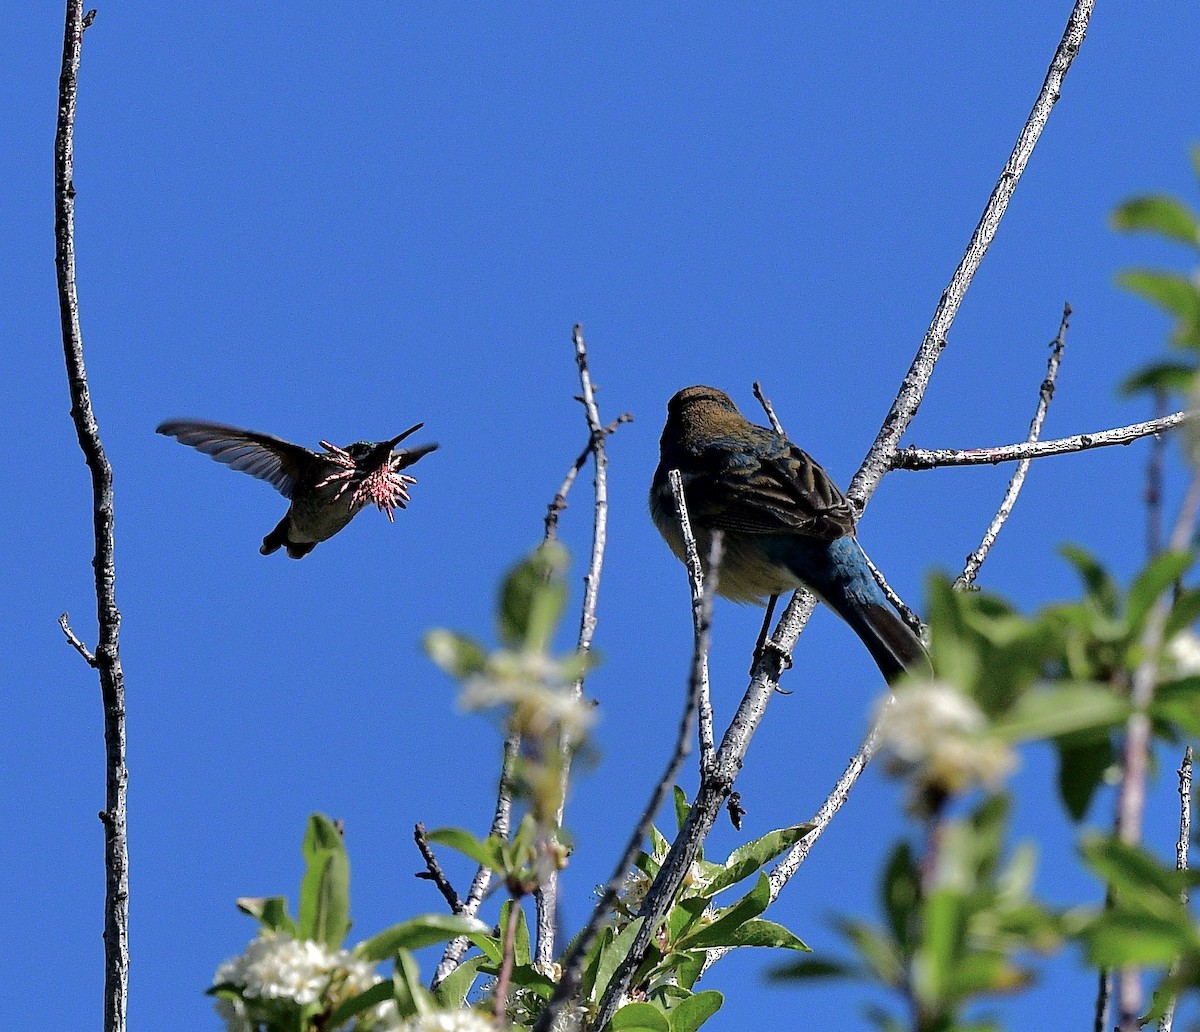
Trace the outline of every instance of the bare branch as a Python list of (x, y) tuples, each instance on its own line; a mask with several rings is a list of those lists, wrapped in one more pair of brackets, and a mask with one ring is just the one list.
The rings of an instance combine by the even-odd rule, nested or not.
[[(592, 545), (589, 567), (584, 579), (584, 592), (577, 646), (578, 653), (590, 653), (597, 623), (598, 594), (606, 544), (608, 504), (607, 489), (607, 457), (605, 441), (608, 432), (601, 421), (589, 369), (587, 351), (581, 325), (573, 327), (572, 337), (581, 385), (580, 400), (583, 404), (590, 437), (589, 446), (594, 465), (594, 504)], [(537, 929), (535, 955), (536, 962), (546, 967), (553, 961), (555, 945), (555, 917), (557, 909), (558, 870), (552, 868), (535, 891)], [(566, 788), (570, 773), (571, 757), (564, 743), (560, 780), (561, 789), (557, 821), (561, 827), (564, 815)], [(573, 695), (578, 699), (583, 695), (583, 677), (574, 686)], [(613, 427), (632, 418), (627, 414), (614, 422)], [(548, 513), (547, 534), (551, 530)]]
[[(98, 671), (103, 703), (106, 762), (106, 800), (101, 816), (105, 831), (105, 910), (103, 938), (105, 953), (104, 1032), (125, 1032), (128, 990), (128, 867), (126, 793), (128, 773), (125, 764), (125, 710), (123, 676), (119, 653), (120, 614), (115, 599), (112, 469), (104, 452), (91, 402), (84, 357), (76, 285), (74, 234), (73, 135), (83, 34), (94, 18), (94, 11), (85, 15), (81, 0), (67, 0), (54, 162), (56, 265), (64, 355), (72, 405), (71, 414), (92, 480), (95, 553), (93, 563), (99, 632), (96, 653), (88, 663)], [(80, 649), (68, 631), (68, 639), (87, 661), (88, 653)]]
[[(749, 743), (777, 686), (784, 662), (816, 604), (811, 592), (795, 592), (771, 639), (775, 647), (762, 650), (746, 692), (718, 748), (712, 770), (702, 780), (691, 809), (663, 865), (648, 892), (641, 912), (645, 920), (626, 957), (613, 975), (591, 1028), (602, 1029), (614, 1014), (648, 948), (652, 935), (664, 919), (701, 844), (715, 821), (739, 773)], [(1062, 81), (1082, 42), (1093, 0), (1077, 0), (1036, 102), (993, 191), (964, 256), (935, 311), (934, 317), (889, 413), (847, 493), (861, 512), (890, 466), (899, 441), (916, 412), (961, 300), (987, 249), (1023, 169), (1059, 95)]]
[(718, 571), (714, 563), (714, 555), (719, 561), (720, 551), (720, 532), (715, 535), (709, 558), (707, 584), (688, 514), (681, 476), (678, 470), (670, 470), (669, 479), (683, 539), (691, 592), (695, 643), (692, 676), (698, 714), (698, 734), (700, 746), (700, 770), (702, 776), (712, 766), (715, 750), (707, 652), (707, 639), (711, 617), (712, 597), (716, 589)]
[[(1180, 823), (1176, 849), (1177, 858), (1176, 869), (1182, 871), (1189, 870), (1189, 861), (1191, 792), (1193, 768), (1193, 748), (1189, 744), (1186, 748), (1178, 773), (1180, 804)], [(1168, 1002), (1158, 1024), (1158, 1032), (1172, 1032), (1176, 998), (1172, 997)], [(1189, 901), (1189, 893), (1185, 889), (1180, 892), (1181, 902), (1186, 909)], [(1170, 965), (1169, 974), (1174, 976), (1178, 972), (1179, 964), (1177, 959)]]
[[(697, 574), (702, 582), (696, 622), (696, 631), (687, 698), (673, 753), (597, 903), (588, 924), (576, 939), (569, 954), (564, 958), (562, 975), (552, 996), (533, 1027), (533, 1032), (550, 1032), (556, 1017), (577, 991), (587, 953), (604, 923), (608, 919), (655, 816), (665, 801), (691, 748), (693, 727), (700, 704), (702, 688), (707, 685), (707, 661), (710, 639), (712, 608), (721, 557), (721, 532), (716, 530), (712, 537), (707, 563), (707, 578), (700, 570), (698, 557), (696, 561)], [(672, 485), (677, 488), (676, 503), (694, 554), (695, 546), (682, 494), (682, 483), (677, 471), (671, 471)]]
[[(1131, 696), (1133, 711), (1126, 723), (1123, 768), (1117, 803), (1117, 820), (1119, 839), (1126, 844), (1136, 845), (1141, 842), (1145, 797), (1145, 787), (1152, 730), (1148, 709), (1153, 700), (1159, 673), (1159, 660), (1164, 641), (1165, 628), (1172, 604), (1171, 593), (1164, 591), (1156, 601), (1148, 616), (1139, 642), (1143, 659), (1133, 673)], [(1120, 1032), (1138, 1032), (1142, 998), (1141, 974), (1137, 968), (1124, 968), (1119, 972), (1117, 996)], [(1192, 539), (1200, 506), (1200, 476), (1192, 481), (1178, 516), (1168, 547), (1173, 551), (1184, 551)]]
[(444, 872), (426, 838), (426, 827), (421, 821), (414, 825), (414, 841), (426, 864), (426, 871), (417, 873), (417, 877), (432, 881), (446, 900), (453, 914), (460, 914), (463, 909), (463, 903)]
[(1033, 443), (1026, 442), (989, 448), (960, 450), (954, 449), (921, 449), (910, 447), (896, 453), (892, 461), (892, 469), (925, 470), (940, 467), (997, 464), (1001, 462), (1016, 461), (1066, 454), (1115, 445), (1127, 445), (1136, 440), (1147, 436), (1160, 434), (1178, 426), (1190, 417), (1188, 412), (1180, 411), (1160, 418), (1098, 432)]
[(69, 644), (77, 651), (89, 666), (95, 668), (99, 665), (95, 656), (74, 633), (69, 624), (69, 614), (63, 612), (59, 619), (59, 623)]
[[(802, 863), (848, 797), (851, 790), (877, 749), (877, 731), (873, 727), (835, 785), (810, 822), (812, 828), (785, 853), (768, 875), (772, 903)], [(708, 950), (703, 967), (705, 971), (730, 950), (727, 946)]]
[(763, 408), (769, 420), (772, 429), (780, 436), (786, 436), (780, 422), (777, 417), (772, 404), (769, 399), (765, 398), (761, 388), (760, 381), (753, 381), (752, 389), (755, 397)]
[[(1010, 481), (996, 515), (986, 530), (978, 548), (969, 555), (964, 569), (954, 583), (955, 589), (962, 590), (969, 588), (995, 542), (1004, 524), (1012, 512), (1030, 466), (1031, 460), (1027, 458), (1020, 461)], [(1039, 391), (1039, 399), (1026, 441), (1031, 444), (1038, 441), (1049, 405), (1053, 397), (1071, 311), (1070, 304), (1064, 304), (1063, 312), (1057, 337), (1051, 342), (1051, 353), (1048, 361), (1047, 372)]]
[(1062, 83), (1084, 39), (1094, 0), (1076, 0), (1062, 38), (1055, 52), (1037, 99), (993, 190), (965, 252), (939, 301), (930, 324), (896, 398), (847, 493), (852, 502), (861, 510), (893, 463), (898, 443), (916, 414), (936, 363), (947, 344), (947, 336), (962, 300), (994, 237), (1012, 195), (1061, 92)]
[[(1162, 535), (1162, 506), (1166, 443), (1163, 435), (1155, 435), (1151, 447), (1147, 467), (1145, 492), (1144, 496), (1147, 508), (1147, 553), (1150, 558), (1156, 556), (1161, 549)], [(1159, 419), (1167, 414), (1168, 398), (1166, 391), (1161, 387), (1154, 390), (1154, 416)]]
[[(489, 834), (504, 839), (508, 837), (511, 825), (512, 803), (512, 781), (513, 771), (520, 748), (520, 735), (516, 732), (509, 732), (504, 742), (496, 805)], [(467, 916), (475, 917), (491, 882), (492, 870), (488, 867), (480, 864), (469, 888), (467, 896), (457, 913)], [(459, 936), (448, 943), (432, 981), (432, 989), (436, 987), (457, 968), (470, 945), (470, 939)]]
[[(567, 506), (566, 496), (587, 460), (593, 454), (595, 438), (589, 435), (589, 440), (569, 470), (561, 486), (547, 508), (547, 513), (544, 519), (545, 527), (544, 541), (554, 540), (557, 536), (557, 526), (559, 515)], [(633, 422), (633, 415), (627, 412), (622, 414), (602, 429), (604, 438), (614, 433), (620, 424)]]

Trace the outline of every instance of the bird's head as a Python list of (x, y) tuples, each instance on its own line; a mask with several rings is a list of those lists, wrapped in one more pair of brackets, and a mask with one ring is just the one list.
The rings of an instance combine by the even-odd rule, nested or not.
[(690, 450), (696, 448), (715, 435), (722, 435), (745, 426), (746, 421), (728, 394), (713, 387), (698, 385), (682, 389), (669, 400), (667, 408), (667, 418), (660, 443), (662, 455), (666, 457), (678, 449)]

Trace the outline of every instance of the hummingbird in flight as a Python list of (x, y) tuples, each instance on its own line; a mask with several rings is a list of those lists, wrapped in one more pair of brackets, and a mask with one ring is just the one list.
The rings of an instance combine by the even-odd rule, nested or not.
[(319, 442), (325, 452), (317, 452), (264, 433), (198, 420), (171, 420), (158, 425), (157, 432), (192, 447), (222, 463), (271, 484), (292, 503), (276, 527), (263, 540), (260, 552), (266, 556), (285, 546), (289, 557), (297, 560), (345, 527), (370, 502), (393, 519), (394, 508), (405, 508), (410, 499), (407, 488), (417, 480), (402, 471), (438, 447), (435, 442), (397, 450), (396, 446), (425, 424), (418, 423), (389, 440), (377, 442), (361, 441), (341, 448), (324, 441)]

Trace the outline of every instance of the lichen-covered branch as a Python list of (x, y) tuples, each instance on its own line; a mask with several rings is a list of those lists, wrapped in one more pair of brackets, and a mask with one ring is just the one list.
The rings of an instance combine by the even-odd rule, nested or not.
[(1095, 0), (1076, 0), (1036, 100), (985, 207), (964, 254), (940, 298), (930, 324), (896, 398), (846, 495), (861, 511), (890, 467), (900, 441), (916, 414), (937, 361), (948, 342), (948, 334), (966, 292), (993, 239), (1012, 196), (1057, 100), (1065, 77), (1082, 44)]
[[(572, 338), (581, 386), (580, 400), (583, 405), (590, 437), (589, 448), (594, 466), (594, 500), (592, 546), (588, 569), (584, 579), (584, 589), (577, 649), (582, 654), (590, 652), (597, 624), (597, 611), (600, 581), (607, 538), (607, 519), (608, 513), (606, 436), (612, 431), (601, 422), (589, 369), (587, 351), (581, 325), (573, 327)], [(544, 966), (553, 962), (555, 946), (555, 917), (557, 909), (558, 871), (551, 869), (535, 892), (537, 933), (535, 951), (535, 961)], [(560, 826), (563, 819), (567, 784), (571, 767), (571, 758), (564, 745), (561, 773), (562, 793), (557, 819)], [(582, 678), (573, 688), (576, 698), (582, 696), (583, 684)], [(616, 420), (612, 428), (633, 418), (627, 414)], [(551, 533), (550, 513), (547, 515), (547, 536)], [(561, 490), (556, 499), (564, 497)]]
[(1141, 438), (1166, 432), (1182, 424), (1189, 416), (1188, 412), (1180, 411), (1169, 415), (1147, 421), (1106, 430), (1047, 441), (1025, 442), (995, 447), (963, 450), (953, 449), (919, 449), (911, 446), (896, 453), (892, 461), (892, 468), (906, 470), (925, 470), (940, 467), (997, 464), (1003, 462), (1028, 460), (1083, 451), (1096, 448), (1129, 444)]
[[(56, 268), (64, 355), (71, 401), (71, 416), (91, 477), (93, 493), (94, 553), (93, 563), (99, 639), (90, 663), (98, 672), (103, 707), (106, 762), (106, 798), (102, 818), (105, 841), (105, 908), (103, 937), (105, 954), (104, 1032), (125, 1032), (128, 988), (128, 869), (126, 797), (127, 786), (124, 683), (119, 651), (120, 616), (115, 597), (114, 509), (112, 469), (104, 451), (91, 401), (84, 358), (76, 282), (74, 231), (73, 134), (83, 36), (95, 13), (85, 14), (80, 0), (67, 0), (54, 162)], [(87, 659), (87, 651), (65, 624), (65, 615), (61, 621), (69, 642)]]

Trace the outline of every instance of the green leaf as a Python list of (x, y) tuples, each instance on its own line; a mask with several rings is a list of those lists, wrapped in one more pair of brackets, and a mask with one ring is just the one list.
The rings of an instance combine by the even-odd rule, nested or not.
[(720, 921), (701, 929), (689, 936), (685, 943), (681, 943), (680, 948), (697, 949), (752, 947), (779, 948), (807, 952), (811, 949), (807, 945), (784, 926), (767, 920), (752, 918), (736, 926), (720, 927)]
[(712, 990), (707, 990), (690, 996), (669, 1010), (667, 1014), (670, 1032), (695, 1032), (714, 1014), (720, 1009), (723, 1003), (722, 993)]
[(333, 949), (340, 947), (350, 927), (349, 910), (349, 863), (341, 835), (333, 822), (318, 812), (310, 817), (302, 848), (306, 868), (301, 885), (298, 929), (300, 938), (320, 942)]
[(1135, 579), (1129, 588), (1126, 610), (1126, 621), (1130, 633), (1136, 635), (1141, 631), (1148, 613), (1158, 598), (1182, 577), (1193, 564), (1195, 557), (1194, 552), (1166, 552), (1155, 557)]
[(480, 966), (489, 958), (481, 955), (476, 955), (459, 964), (433, 991), (434, 998), (439, 1006), (446, 1009), (461, 1009), (465, 1004), (467, 998), (478, 976)]
[(1190, 677), (1160, 685), (1157, 689), (1149, 711), (1154, 718), (1176, 725), (1187, 735), (1193, 737), (1200, 736), (1200, 677)]
[(1056, 682), (1053, 686), (1025, 693), (1004, 717), (994, 722), (990, 730), (994, 736), (1010, 742), (1046, 739), (1081, 731), (1114, 727), (1123, 723), (1130, 711), (1129, 702), (1115, 695), (1107, 686), (1084, 682)]
[(734, 936), (735, 932), (746, 922), (764, 912), (770, 903), (770, 884), (765, 874), (760, 873), (753, 889), (735, 903), (718, 912), (719, 916), (710, 924), (690, 933), (676, 945), (680, 949), (707, 948)]
[(1195, 381), (1197, 372), (1196, 366), (1178, 362), (1163, 361), (1151, 364), (1132, 374), (1120, 383), (1118, 389), (1120, 394), (1127, 397), (1159, 389), (1187, 395)]
[(851, 942), (863, 962), (874, 974), (878, 980), (889, 986), (898, 987), (904, 984), (906, 974), (904, 964), (891, 940), (864, 922), (849, 920), (839, 920), (836, 925)]
[(686, 794), (682, 788), (676, 785), (673, 791), (673, 795), (674, 809), (676, 818), (677, 830), (682, 830), (683, 825), (690, 811), (690, 806)]
[(1117, 891), (1120, 900), (1125, 904), (1133, 903), (1161, 913), (1178, 909), (1180, 892), (1200, 878), (1200, 871), (1181, 871), (1167, 867), (1144, 848), (1124, 843), (1114, 837), (1094, 834), (1084, 837), (1080, 847), (1091, 869)]
[(362, 993), (343, 1002), (333, 1011), (325, 1027), (337, 1028), (359, 1014), (393, 998), (394, 986), (391, 980), (383, 980)]
[(365, 960), (376, 962), (393, 957), (403, 950), (414, 951), (435, 943), (448, 941), (459, 936), (467, 936), (494, 962), (500, 962), (501, 952), (491, 935), (489, 926), (472, 917), (442, 914), (428, 914), (392, 926), (361, 942), (355, 949), (356, 955)]
[(1117, 207), (1111, 216), (1114, 229), (1128, 231), (1150, 231), (1169, 239), (1196, 247), (1200, 242), (1196, 217), (1188, 207), (1173, 197), (1165, 195), (1147, 195), (1129, 199)]
[(1194, 937), (1188, 934), (1188, 923), (1148, 913), (1124, 911), (1111, 911), (1103, 914), (1080, 934), (1085, 946), (1090, 964), (1106, 967), (1118, 967), (1129, 964), (1134, 965), (1165, 966), (1186, 950), (1196, 948)]
[(1058, 789), (1063, 803), (1072, 819), (1079, 822), (1085, 816), (1096, 791), (1103, 783), (1105, 775), (1117, 758), (1109, 733), (1090, 731), (1061, 736), (1055, 742), (1058, 754)]
[(735, 849), (729, 856), (724, 865), (717, 865), (716, 872), (703, 894), (710, 896), (745, 879), (784, 852), (811, 831), (816, 825), (805, 823), (772, 831)]
[(613, 975), (628, 954), (643, 920), (639, 918), (632, 921), (617, 935), (602, 944), (598, 958), (593, 992), (594, 998), (599, 999), (606, 990)]
[(505, 869), (503, 850), (505, 843), (493, 835), (481, 841), (463, 829), (452, 827), (444, 827), (428, 832), (426, 836), (427, 841), (445, 845), (462, 853), (479, 864), (499, 873), (504, 873)]
[(1018, 991), (1028, 986), (1033, 977), (1031, 972), (1010, 962), (1007, 957), (995, 954), (969, 953), (950, 972), (946, 993), (951, 999), (962, 1000), (981, 994), (1010, 993)]
[(656, 1007), (647, 1003), (636, 1002), (627, 1004), (615, 1013), (608, 1027), (615, 1032), (671, 1032), (671, 1026), (665, 1014)]
[(396, 957), (392, 981), (393, 994), (401, 1020), (407, 1018), (426, 1013), (434, 1008), (432, 998), (421, 982), (418, 966), (412, 956), (407, 951), (401, 950)]
[(1138, 269), (1121, 272), (1116, 279), (1120, 285), (1179, 319), (1182, 325), (1176, 332), (1176, 340), (1186, 344), (1188, 332), (1200, 323), (1200, 293), (1189, 277), (1181, 274), (1149, 269)]
[(568, 563), (567, 551), (559, 542), (551, 541), (542, 544), (510, 571), (502, 586), (499, 611), (499, 635), (506, 648), (545, 651), (566, 603), (566, 586), (562, 578)]
[(236, 906), (244, 913), (255, 918), (266, 929), (285, 932), (294, 938), (298, 937), (297, 925), (288, 913), (286, 897), (276, 896), (264, 898), (243, 897), (236, 900)]
[(968, 912), (965, 897), (957, 891), (943, 889), (932, 892), (924, 904), (923, 939), (914, 958), (913, 969), (913, 989), (918, 999), (931, 1008), (944, 1003), (948, 987), (956, 969), (965, 954)]
[(771, 970), (768, 975), (768, 979), (781, 981), (832, 978), (862, 978), (863, 971), (851, 964), (829, 960), (821, 957), (805, 956), (787, 964), (779, 966)]
[(452, 676), (460, 679), (484, 670), (487, 662), (487, 654), (483, 647), (472, 638), (447, 629), (437, 628), (427, 632), (423, 639), (423, 646), (427, 654), (437, 666)]
[(507, 925), (512, 908), (516, 907), (516, 924), (514, 944), (514, 963), (518, 965), (527, 965), (531, 964), (530, 941), (529, 932), (523, 908), (515, 901), (511, 899), (505, 901), (501, 908), (500, 922), (499, 926), (503, 932)]
[(1189, 627), (1200, 618), (1200, 589), (1194, 588), (1182, 590), (1175, 599), (1164, 629), (1164, 640), (1169, 641), (1181, 631)]
[(916, 908), (920, 898), (919, 875), (910, 844), (902, 840), (893, 850), (884, 873), (881, 885), (882, 903), (892, 936), (902, 952), (907, 953), (911, 948), (911, 936)]
[(1100, 612), (1108, 616), (1115, 617), (1118, 613), (1120, 592), (1116, 583), (1096, 558), (1088, 551), (1078, 546), (1067, 544), (1059, 547), (1059, 552), (1071, 564), (1082, 579), (1088, 597), (1094, 601)]

